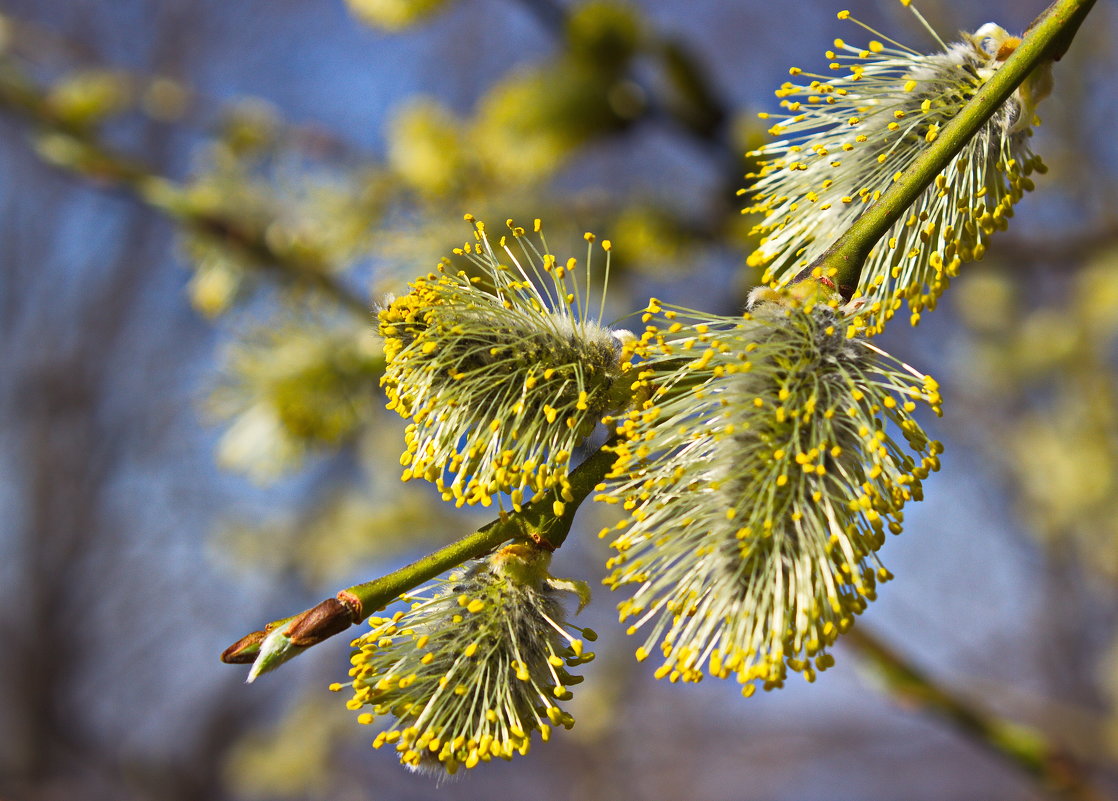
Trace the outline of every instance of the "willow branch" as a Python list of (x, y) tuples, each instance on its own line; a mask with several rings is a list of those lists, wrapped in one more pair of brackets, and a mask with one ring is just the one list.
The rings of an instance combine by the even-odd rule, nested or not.
[(215, 242), (248, 262), (273, 272), (283, 279), (311, 287), (367, 323), (371, 305), (323, 270), (325, 266), (316, 260), (277, 250), (269, 243), (265, 234), (267, 226), (196, 208), (189, 203), (185, 186), (132, 158), (112, 149), (102, 141), (93, 127), (74, 125), (59, 117), (39, 87), (27, 79), (10, 60), (0, 60), (0, 109), (17, 115), (41, 133), (59, 137), (66, 147), (53, 149), (45, 158), (56, 166), (87, 179), (99, 189), (124, 192), (134, 199), (159, 212), (181, 227)]
[(935, 140), (910, 166), (896, 177), (894, 182), (878, 201), (869, 207), (841, 237), (804, 272), (808, 274), (821, 267), (824, 275), (834, 274), (839, 287), (857, 287), (862, 267), (874, 246), (948, 165), (955, 156), (1041, 63), (1047, 60), (1058, 60), (1064, 53), (1095, 0), (1057, 0), (1031, 24), (1021, 45), (979, 89), (958, 115), (943, 128)]
[(941, 718), (966, 737), (1036, 781), (1052, 794), (1068, 801), (1105, 801), (1106, 797), (1088, 783), (1082, 766), (1038, 729), (1002, 719), (969, 700), (963, 698), (940, 685), (861, 625), (857, 625), (844, 634), (842, 642), (856, 649), (863, 658), (873, 666), (884, 682), (887, 692), (903, 705)]
[(225, 650), (221, 657), (223, 662), (235, 664), (253, 663), (249, 680), (275, 668), (313, 646), (361, 621), (400, 595), (441, 574), (492, 550), (505, 541), (517, 539), (530, 540), (549, 550), (558, 549), (568, 534), (577, 508), (606, 476), (615, 459), (607, 444), (581, 463), (569, 476), (570, 490), (563, 500), (562, 514), (555, 514), (555, 505), (561, 498), (557, 489), (528, 504), (518, 513), (502, 512), (500, 516), (474, 532), (384, 577), (345, 589), (296, 616), (274, 621), (242, 638)]

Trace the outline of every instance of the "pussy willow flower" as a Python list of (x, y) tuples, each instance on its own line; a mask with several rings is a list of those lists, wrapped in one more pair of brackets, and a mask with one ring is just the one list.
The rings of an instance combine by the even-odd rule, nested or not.
[(649, 304), (646, 321), (661, 311), (667, 325), (650, 325), (636, 347), (641, 361), (637, 388), (647, 400), (618, 421), (623, 438), (603, 501), (621, 503), (629, 517), (618, 525), (608, 586), (636, 585), (635, 593), (619, 607), (622, 620), (633, 619), (629, 633), (647, 626), (646, 640), (636, 655), (644, 660), (658, 643), (665, 661), (655, 675), (685, 681), (734, 675), (749, 696), (759, 681), (767, 689), (781, 685), (789, 668), (811, 678), (833, 662), (826, 650), (874, 597), (876, 585), (890, 575), (875, 557), (887, 531), (900, 532), (905, 502), (922, 497), (921, 480), (938, 467), (939, 443), (929, 440), (912, 415), (920, 402), (940, 411), (937, 384), (863, 339), (847, 337), (843, 312), (808, 280), (787, 291), (765, 289), (743, 317), (706, 317)]
[(568, 687), (583, 680), (564, 669), (592, 660), (594, 654), (583, 650), (584, 641), (597, 639), (593, 632), (565, 622), (556, 589), (576, 591), (582, 604), (589, 598), (584, 583), (552, 579), (547, 572), (550, 554), (530, 544), (513, 544), (438, 583), (405, 597), (412, 605), (408, 611), (370, 619), (371, 631), (353, 642), (357, 649), (352, 658), (351, 684), (331, 686), (335, 691), (351, 685), (354, 695), (347, 704), (351, 709), (372, 708), (358, 718), (364, 724), (385, 716), (392, 722), (374, 740), (373, 747), (394, 746), (403, 765), (414, 768), (441, 768), (453, 774), (460, 765), (470, 768), (496, 757), (505, 759), (528, 752), (534, 731), (546, 742), (554, 726), (571, 727), (574, 719), (558, 705), (572, 696)]
[[(480, 222), (466, 216), (475, 225), (475, 240), (454, 252), (473, 264), (474, 272), (457, 269), (446, 259), (436, 271), (412, 282), (410, 293), (393, 301), (378, 313), (387, 366), (382, 382), (390, 401), (387, 407), (414, 421), (407, 427), (403, 480), (418, 477), (434, 482), (448, 501), (489, 505), (494, 494), (509, 491), (514, 509), (553, 486), (569, 493), (567, 474), (572, 450), (595, 428), (604, 413), (625, 403), (629, 382), (621, 379), (627, 369), (619, 336), (601, 324), (601, 309), (589, 311), (593, 234), (587, 234), (588, 249), (585, 271), (572, 258), (562, 263), (549, 253), (541, 234), (537, 245), (509, 221), (511, 240), (502, 236), (494, 247)], [(607, 254), (607, 270), (610, 242), (601, 242)]]
[[(990, 22), (951, 46), (944, 44), (913, 7), (913, 11), (944, 49), (926, 56), (894, 41), (840, 11), (839, 19), (849, 19), (879, 37), (858, 48), (837, 38), (828, 56), (833, 76), (790, 70), (807, 83), (785, 83), (776, 93), (787, 112), (760, 116), (779, 119), (769, 130), (780, 139), (750, 154), (761, 161), (749, 190), (753, 203), (743, 211), (766, 215), (753, 231), (763, 237), (749, 264), (766, 267), (763, 281), (786, 285), (814, 261), (907, 169), (1020, 44), (1020, 40)], [(862, 270), (855, 296), (865, 299), (860, 316), (869, 334), (879, 331), (907, 299), (915, 325), (923, 309), (931, 309), (963, 262), (982, 259), (990, 234), (1005, 227), (1015, 204), (1034, 184), (1029, 176), (1046, 168), (1028, 146), (1036, 105), (1051, 89), (1049, 66), (1038, 69), (972, 138), (874, 249)]]

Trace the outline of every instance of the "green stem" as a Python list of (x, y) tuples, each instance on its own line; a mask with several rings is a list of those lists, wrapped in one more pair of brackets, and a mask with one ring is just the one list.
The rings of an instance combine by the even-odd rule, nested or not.
[(859, 623), (843, 635), (842, 642), (856, 649), (878, 672), (887, 690), (899, 703), (942, 718), (964, 735), (1037, 781), (1055, 796), (1072, 801), (1105, 801), (1105, 797), (1088, 783), (1081, 766), (1066, 752), (1050, 741), (1041, 730), (1002, 719), (939, 685)]
[(554, 492), (526, 505), (521, 513), (504, 514), (476, 531), (384, 577), (342, 590), (359, 601), (362, 608), (358, 622), (402, 593), (496, 547), (509, 539), (529, 539), (551, 550), (560, 547), (569, 533), (575, 512), (591, 491), (604, 478), (615, 458), (612, 452), (600, 449), (578, 466), (570, 475), (571, 500), (565, 501), (562, 515), (555, 516), (553, 505), (560, 497)]
[[(550, 550), (558, 548), (569, 534), (575, 511), (608, 473), (616, 457), (606, 444), (581, 463), (569, 476), (570, 489), (563, 499), (557, 489), (528, 504), (518, 513), (505, 513), (474, 532), (412, 563), (378, 579), (350, 587), (296, 616), (273, 621), (262, 630), (250, 633), (229, 647), (221, 656), (226, 663), (253, 663), (252, 677), (271, 670), (318, 643), (361, 621), (402, 594), (470, 559), (479, 557), (506, 541), (515, 539), (530, 540)], [(270, 650), (264, 645), (268, 637), (283, 642)], [(562, 514), (555, 514), (555, 503), (563, 500)]]
[(816, 268), (822, 268), (824, 275), (834, 274), (837, 286), (851, 288), (857, 286), (862, 267), (874, 246), (945, 169), (956, 155), (1044, 60), (1056, 60), (1062, 56), (1079, 26), (1096, 0), (1057, 0), (1034, 21), (1020, 46), (978, 90), (959, 114), (944, 127), (935, 140), (896, 180), (877, 202), (870, 206), (839, 239), (802, 274), (809, 275)]

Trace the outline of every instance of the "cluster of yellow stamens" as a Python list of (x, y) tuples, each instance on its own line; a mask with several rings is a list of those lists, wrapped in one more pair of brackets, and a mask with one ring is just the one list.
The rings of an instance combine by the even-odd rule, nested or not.
[(546, 742), (555, 726), (570, 728), (575, 721), (558, 704), (572, 697), (568, 687), (583, 680), (565, 670), (591, 660), (594, 654), (583, 649), (583, 641), (596, 639), (594, 632), (566, 623), (554, 588), (569, 589), (573, 584), (548, 577), (549, 554), (527, 543), (506, 546), (490, 557), (404, 599), (412, 602), (409, 611), (369, 619), (372, 630), (356, 640), (349, 683), (332, 685), (335, 692), (350, 686), (354, 694), (347, 704), (352, 710), (372, 709), (359, 715), (359, 722), (368, 724), (385, 717), (391, 722), (374, 740), (373, 747), (393, 746), (405, 767), (441, 769), (453, 774), (461, 765), (470, 768), (494, 758), (508, 759), (528, 752), (533, 732)]
[(473, 270), (458, 269), (448, 258), (433, 272), (412, 282), (410, 293), (393, 301), (378, 314), (387, 363), (382, 382), (390, 401), (387, 407), (412, 420), (406, 431), (406, 450), (401, 459), (404, 480), (419, 477), (437, 484), (445, 499), (459, 503), (489, 505), (496, 493), (509, 492), (514, 510), (553, 486), (567, 494), (571, 452), (595, 428), (604, 412), (625, 405), (628, 382), (620, 379), (629, 366), (620, 339), (587, 310), (591, 250), (596, 238), (587, 233), (586, 286), (579, 287), (577, 259), (561, 262), (548, 252), (541, 235), (538, 246), (510, 221), (511, 241), (502, 236), (494, 248), (481, 222), (467, 217), (474, 227), (474, 240), (453, 252)]
[[(814, 262), (852, 223), (896, 181), (1021, 42), (993, 23), (949, 46), (938, 40), (944, 51), (925, 56), (867, 27), (843, 11), (838, 18), (850, 19), (881, 38), (857, 48), (838, 38), (827, 55), (832, 76), (791, 69), (792, 75), (811, 80), (806, 83), (787, 82), (776, 92), (785, 113), (760, 115), (778, 120), (769, 131), (780, 139), (750, 154), (760, 159), (760, 169), (747, 177), (755, 180), (745, 191), (753, 201), (743, 212), (765, 215), (753, 231), (762, 238), (749, 262), (766, 268), (763, 281), (785, 286)], [(1046, 65), (1025, 83), (958, 154), (879, 243), (864, 266), (853, 297), (863, 299), (859, 322), (868, 334), (877, 333), (907, 300), (914, 325), (924, 309), (931, 309), (963, 262), (982, 259), (990, 234), (1005, 227), (1016, 203), (1033, 185), (1030, 175), (1045, 168), (1027, 145), (1036, 105), (1051, 88)]]
[(609, 586), (638, 585), (632, 597), (620, 605), (621, 618), (634, 620), (629, 632), (651, 626), (637, 658), (647, 657), (658, 642), (664, 661), (656, 675), (686, 681), (734, 675), (749, 695), (758, 681), (767, 689), (781, 685), (789, 668), (810, 678), (832, 663), (827, 648), (874, 596), (876, 584), (890, 575), (876, 559), (886, 531), (900, 532), (904, 503), (922, 497), (921, 480), (938, 467), (940, 444), (928, 439), (912, 415), (920, 402), (939, 412), (937, 383), (860, 338), (847, 336), (848, 322), (826, 288), (809, 280), (784, 293), (770, 290), (742, 318), (704, 317), (651, 302), (637, 350), (641, 357), (635, 390), (645, 401), (617, 422), (623, 437), (603, 500), (621, 504), (629, 517), (603, 534), (614, 535)]

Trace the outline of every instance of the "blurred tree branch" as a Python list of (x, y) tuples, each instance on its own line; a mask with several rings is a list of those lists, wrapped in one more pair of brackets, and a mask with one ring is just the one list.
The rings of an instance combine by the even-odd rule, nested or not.
[(1068, 801), (1104, 801), (1107, 797), (1090, 784), (1085, 768), (1064, 749), (1055, 743), (1041, 730), (1000, 718), (972, 700), (964, 698), (939, 684), (863, 625), (856, 625), (846, 632), (842, 641), (856, 651), (882, 681), (884, 691), (900, 705), (941, 719), (972, 741), (1034, 779), (1049, 792)]
[(10, 59), (0, 59), (0, 109), (17, 114), (39, 132), (54, 138), (46, 148), (40, 146), (39, 153), (52, 164), (86, 178), (94, 185), (107, 190), (119, 190), (165, 215), (185, 229), (205, 236), (249, 263), (275, 274), (281, 281), (310, 287), (333, 301), (341, 308), (367, 321), (371, 305), (327, 273), (323, 264), (295, 253), (279, 251), (268, 242), (265, 229), (248, 221), (195, 208), (182, 185), (127, 156), (113, 150), (100, 139), (95, 128), (76, 125), (59, 116), (52, 107), (45, 92), (24, 76)]

